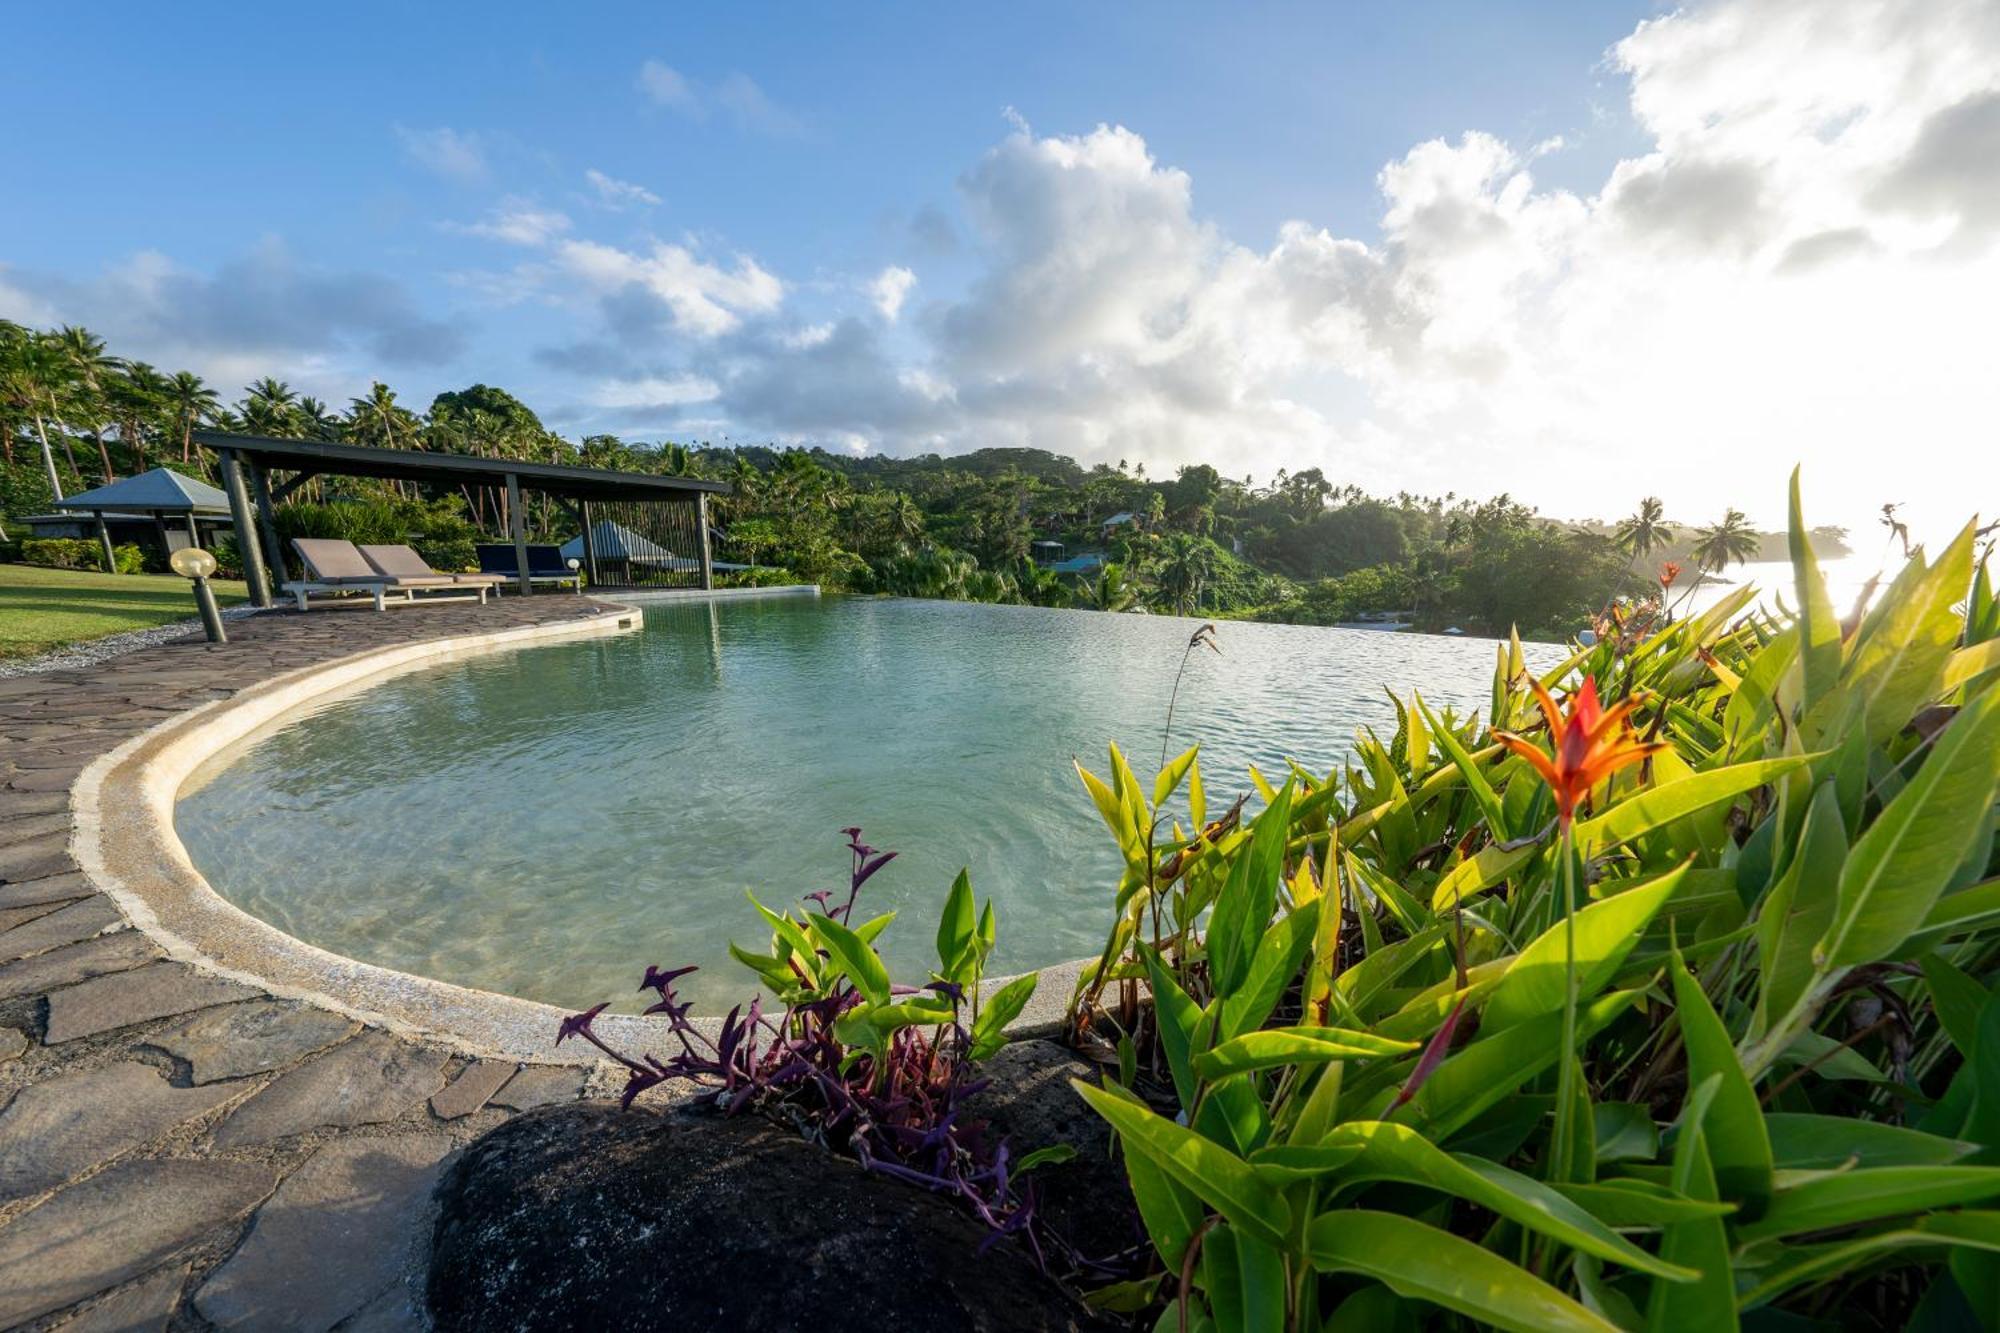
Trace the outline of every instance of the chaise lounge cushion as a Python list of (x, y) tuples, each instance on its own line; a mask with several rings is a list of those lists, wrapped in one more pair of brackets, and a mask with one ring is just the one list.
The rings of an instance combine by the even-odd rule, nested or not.
[(311, 538), (294, 538), (292, 544), (304, 563), (307, 575), (313, 580), (327, 584), (380, 584), (394, 581), (368, 564), (353, 543), (339, 539)]
[(363, 558), (379, 576), (386, 576), (405, 586), (437, 586), (458, 584), (491, 586), (506, 582), (504, 576), (484, 574), (444, 574), (431, 568), (418, 552), (409, 546), (400, 544), (370, 544), (357, 547)]

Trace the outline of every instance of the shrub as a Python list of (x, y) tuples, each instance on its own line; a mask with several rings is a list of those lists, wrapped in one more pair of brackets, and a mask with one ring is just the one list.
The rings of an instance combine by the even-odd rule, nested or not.
[[(104, 564), (101, 544), (97, 540), (66, 538), (29, 538), (19, 543), (20, 557), (26, 564), (46, 567), (77, 570), (103, 570)], [(114, 546), (115, 572), (125, 574), (141, 573), (144, 566), (144, 554), (140, 547), (131, 543)]]
[(714, 583), (717, 588), (737, 588), (744, 587), (757, 588), (794, 585), (798, 580), (788, 569), (758, 566), (742, 570), (717, 572), (714, 577)]
[(1490, 1327), (1594, 1330), (1822, 1326), (1898, 1327), (1990, 1306), (2000, 1231), (2000, 1127), (1987, 1102), (2000, 1077), (2000, 880), (1994, 879), (2000, 772), (2000, 607), (1970, 526), (1933, 561), (1918, 553), (1868, 614), (1836, 620), (1817, 567), (1793, 485), (1794, 616), (1749, 611), (1752, 588), (1634, 643), (1616, 634), (1534, 678), (1516, 642), (1502, 647), (1485, 716), (1461, 716), (1410, 697), (1388, 742), (1363, 732), (1354, 762), (1332, 773), (1251, 774), (1254, 797), (1211, 811), (1194, 749), (1144, 784), (1114, 747), (1107, 777), (1081, 776), (1124, 858), (1110, 935), (1073, 999), (1069, 1029), (1120, 1073), (1079, 1091), (1116, 1131), (1154, 1251), (1152, 1268), (1097, 1296), (1111, 1309), (1160, 1309), (1159, 1328)]
[(896, 856), (863, 844), (858, 827), (845, 830), (851, 859), (850, 892), (840, 904), (826, 891), (807, 895), (802, 909), (779, 914), (750, 899), (771, 933), (765, 950), (729, 949), (782, 1005), (782, 1013), (766, 1013), (761, 995), (731, 1010), (712, 1041), (686, 1019), (691, 1004), (677, 1000), (673, 982), (695, 969), (647, 967), (641, 986), (659, 997), (645, 1013), (662, 1015), (676, 1054), (634, 1056), (611, 1047), (592, 1030), (603, 1004), (563, 1021), (557, 1041), (580, 1037), (619, 1063), (629, 1074), (623, 1102), (670, 1078), (694, 1079), (714, 1105), (731, 1114), (783, 1105), (819, 1139), (848, 1150), (867, 1168), (957, 1195), (986, 1223), (1005, 1233), (1023, 1229), (1033, 1212), (1015, 1196), (1010, 1182), (1032, 1166), (1063, 1154), (1042, 1152), (1011, 1163), (1006, 1145), (985, 1143), (979, 1126), (960, 1117), (961, 1102), (975, 1089), (972, 1067), (1005, 1045), (1004, 1029), (1022, 1010), (1035, 989), (1035, 975), (1022, 976), (983, 998), (980, 984), (997, 935), (992, 902), (977, 911), (968, 876), (962, 871), (947, 894), (937, 932), (938, 967), (924, 986), (895, 985), (873, 944), (895, 914), (857, 922), (854, 913), (862, 887)]
[(454, 495), (434, 500), (359, 498), (322, 503), (292, 502), (279, 507), (274, 519), (280, 538), (285, 542), (297, 537), (343, 539), (359, 544), (409, 544), (433, 567), (444, 572), (461, 572), (476, 567), (479, 529), (466, 518), (462, 499)]

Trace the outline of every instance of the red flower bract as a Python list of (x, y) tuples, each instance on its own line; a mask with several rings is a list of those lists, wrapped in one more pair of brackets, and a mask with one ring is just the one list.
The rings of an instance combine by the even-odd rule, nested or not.
[(1544, 715), (1554, 750), (1553, 757), (1522, 735), (1496, 730), (1493, 737), (1532, 765), (1555, 794), (1560, 821), (1566, 828), (1591, 788), (1614, 773), (1668, 747), (1663, 743), (1639, 741), (1628, 720), (1641, 701), (1631, 697), (1606, 710), (1600, 704), (1594, 679), (1586, 678), (1581, 688), (1567, 698), (1568, 714), (1563, 713), (1550, 693), (1537, 681), (1529, 681)]

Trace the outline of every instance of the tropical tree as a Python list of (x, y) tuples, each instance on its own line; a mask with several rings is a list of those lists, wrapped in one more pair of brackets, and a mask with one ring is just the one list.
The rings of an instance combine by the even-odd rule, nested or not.
[(415, 443), (420, 424), (414, 414), (397, 404), (395, 393), (380, 381), (373, 381), (368, 395), (352, 399), (349, 406), (349, 435), (354, 442), (375, 447), (395, 449), (408, 447)]
[(1674, 529), (1663, 521), (1663, 502), (1657, 497), (1648, 496), (1641, 500), (1636, 511), (1622, 522), (1615, 534), (1615, 539), (1620, 547), (1643, 560), (1654, 550), (1672, 542), (1676, 534)]
[(251, 432), (277, 438), (291, 438), (299, 434), (297, 395), (287, 384), (267, 375), (245, 388), (246, 396), (239, 405), (244, 423)]
[(163, 396), (181, 442), (181, 462), (188, 465), (192, 460), (192, 431), (198, 422), (212, 420), (221, 409), (220, 396), (193, 372), (181, 371), (173, 375), (167, 383)]
[(109, 355), (104, 341), (80, 326), (64, 325), (54, 335), (56, 345), (67, 363), (74, 385), (73, 401), (77, 410), (89, 424), (93, 441), (99, 455), (103, 481), (107, 483), (113, 479), (112, 462), (104, 439), (103, 426), (109, 404), (106, 385), (119, 371), (122, 363)]
[(1172, 533), (1165, 539), (1152, 570), (1153, 578), (1162, 605), (1179, 615), (1192, 615), (1200, 605), (1202, 597), (1214, 572), (1214, 547), (1208, 540), (1185, 533)]

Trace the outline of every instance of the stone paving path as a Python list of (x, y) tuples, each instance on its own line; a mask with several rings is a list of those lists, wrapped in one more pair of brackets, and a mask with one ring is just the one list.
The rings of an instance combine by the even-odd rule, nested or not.
[(471, 1060), (443, 1046), (415, 1042), (167, 960), (79, 871), (69, 855), (69, 787), (93, 759), (170, 716), (285, 672), (377, 647), (549, 621), (601, 608), (584, 598), (544, 596), (476, 606), (438, 604), (374, 611), (273, 612), (231, 624), (229, 645), (177, 640), (82, 668), (0, 679), (0, 1328), (97, 1330), (296, 1329), (388, 1330), (424, 1327), (410, 1276), (435, 1177), (450, 1152), (521, 1110), (584, 1095), (591, 1071)]

